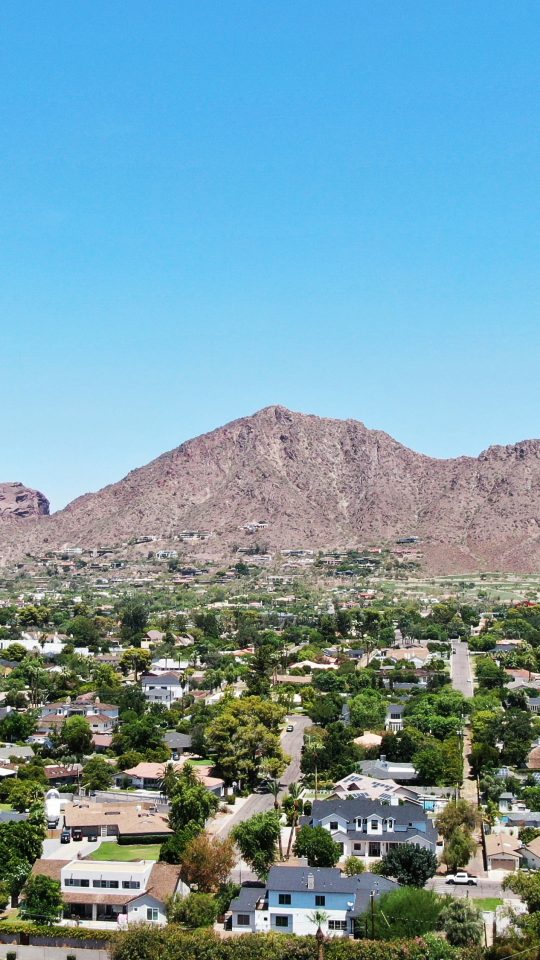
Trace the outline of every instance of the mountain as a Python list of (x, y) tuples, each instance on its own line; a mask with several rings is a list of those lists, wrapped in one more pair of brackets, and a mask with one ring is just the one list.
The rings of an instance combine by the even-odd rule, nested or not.
[(0, 483), (0, 523), (25, 520), (36, 517), (49, 515), (49, 501), (41, 492), (25, 487), (21, 482), (12, 482), (10, 483)]
[[(14, 529), (0, 528), (0, 553), (5, 559), (72, 545), (95, 547), (126, 541), (136, 536), (151, 535), (166, 538), (187, 529), (213, 530), (214, 536), (203, 545), (207, 556), (228, 557), (233, 544), (251, 544), (257, 539), (271, 548), (355, 548), (370, 543), (393, 542), (401, 536), (420, 536), (428, 570), (447, 572), (482, 569), (528, 571), (540, 565), (540, 440), (529, 440), (513, 445), (491, 447), (476, 458), (435, 459), (410, 450), (383, 432), (368, 429), (359, 421), (329, 419), (292, 412), (280, 406), (272, 406), (185, 443), (102, 490), (82, 496), (51, 517), (42, 516)], [(264, 520), (269, 525), (254, 537), (243, 531), (244, 524)]]

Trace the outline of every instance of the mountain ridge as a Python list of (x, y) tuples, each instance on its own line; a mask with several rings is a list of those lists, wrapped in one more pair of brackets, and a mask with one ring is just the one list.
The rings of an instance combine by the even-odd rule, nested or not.
[(167, 539), (185, 529), (206, 529), (215, 534), (204, 548), (217, 557), (230, 556), (233, 545), (245, 543), (244, 524), (265, 519), (264, 541), (272, 551), (297, 547), (313, 549), (352, 548), (370, 542), (388, 542), (407, 534), (422, 538), (427, 568), (442, 572), (483, 568), (517, 570), (537, 569), (540, 562), (540, 439), (524, 440), (514, 444), (489, 446), (476, 457), (437, 458), (411, 450), (383, 431), (369, 429), (358, 419), (341, 420), (294, 412), (276, 403), (183, 443), (96, 492), (83, 494), (54, 515), (25, 519), (23, 524), (3, 524), (0, 528), (0, 553), (5, 560), (70, 544), (93, 548), (145, 534)]

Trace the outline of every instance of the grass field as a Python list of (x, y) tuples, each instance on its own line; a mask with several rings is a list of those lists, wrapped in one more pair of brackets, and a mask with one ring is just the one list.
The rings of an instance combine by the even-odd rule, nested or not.
[(496, 907), (500, 906), (503, 902), (502, 899), (493, 897), (491, 898), (482, 898), (471, 900), (480, 910), (485, 911), (495, 911)]
[(7, 803), (0, 803), (0, 811), (4, 812), (9, 811), (13, 809), (11, 805)]
[(139, 860), (158, 860), (161, 844), (121, 845), (115, 842), (104, 842), (100, 844), (99, 848), (89, 855), (89, 859), (103, 861), (120, 861), (125, 862)]

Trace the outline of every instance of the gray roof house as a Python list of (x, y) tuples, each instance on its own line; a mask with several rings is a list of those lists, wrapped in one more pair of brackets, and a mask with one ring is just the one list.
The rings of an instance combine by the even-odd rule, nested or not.
[(397, 883), (370, 873), (347, 878), (338, 868), (312, 868), (308, 866), (278, 866), (271, 868), (266, 884), (250, 883), (243, 885), (238, 895), (231, 903), (231, 929), (235, 932), (281, 932), (303, 935), (317, 932), (312, 919), (315, 910), (323, 910), (327, 918), (323, 924), (324, 932), (330, 937), (348, 937), (354, 934), (356, 921), (367, 911), (372, 893), (376, 896), (399, 888)]
[(378, 760), (367, 760), (361, 761), (358, 765), (359, 770), (365, 775), (375, 778), (379, 780), (392, 779), (399, 783), (414, 781), (417, 777), (417, 771), (412, 763), (388, 761), (383, 754)]
[(313, 826), (321, 826), (330, 832), (335, 842), (339, 844), (344, 857), (355, 856), (369, 859), (382, 857), (397, 845), (409, 843), (437, 853), (438, 834), (436, 828), (423, 809), (417, 804), (407, 802), (397, 806), (387, 804), (365, 797), (352, 797), (341, 799), (314, 801), (311, 816), (301, 818), (301, 823)]

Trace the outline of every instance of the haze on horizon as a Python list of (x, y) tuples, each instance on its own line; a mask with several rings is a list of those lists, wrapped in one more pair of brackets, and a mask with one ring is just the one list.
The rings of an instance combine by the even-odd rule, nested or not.
[(129, 8), (97, 0), (90, 6), (31, 0), (1, 9), (2, 155), (1, 401), (4, 414), (0, 481), (19, 480), (46, 493), (54, 510), (87, 490), (95, 490), (190, 438), (273, 403), (326, 417), (358, 419), (420, 452), (436, 456), (476, 455), (486, 447), (539, 436), (540, 405), (536, 368), (540, 345), (539, 142), (540, 8), (527, 0), (514, 9), (502, 2), (389, 2), (383, 9), (345, 0), (253, 5), (244, 0), (198, 4), (133, 0)]

